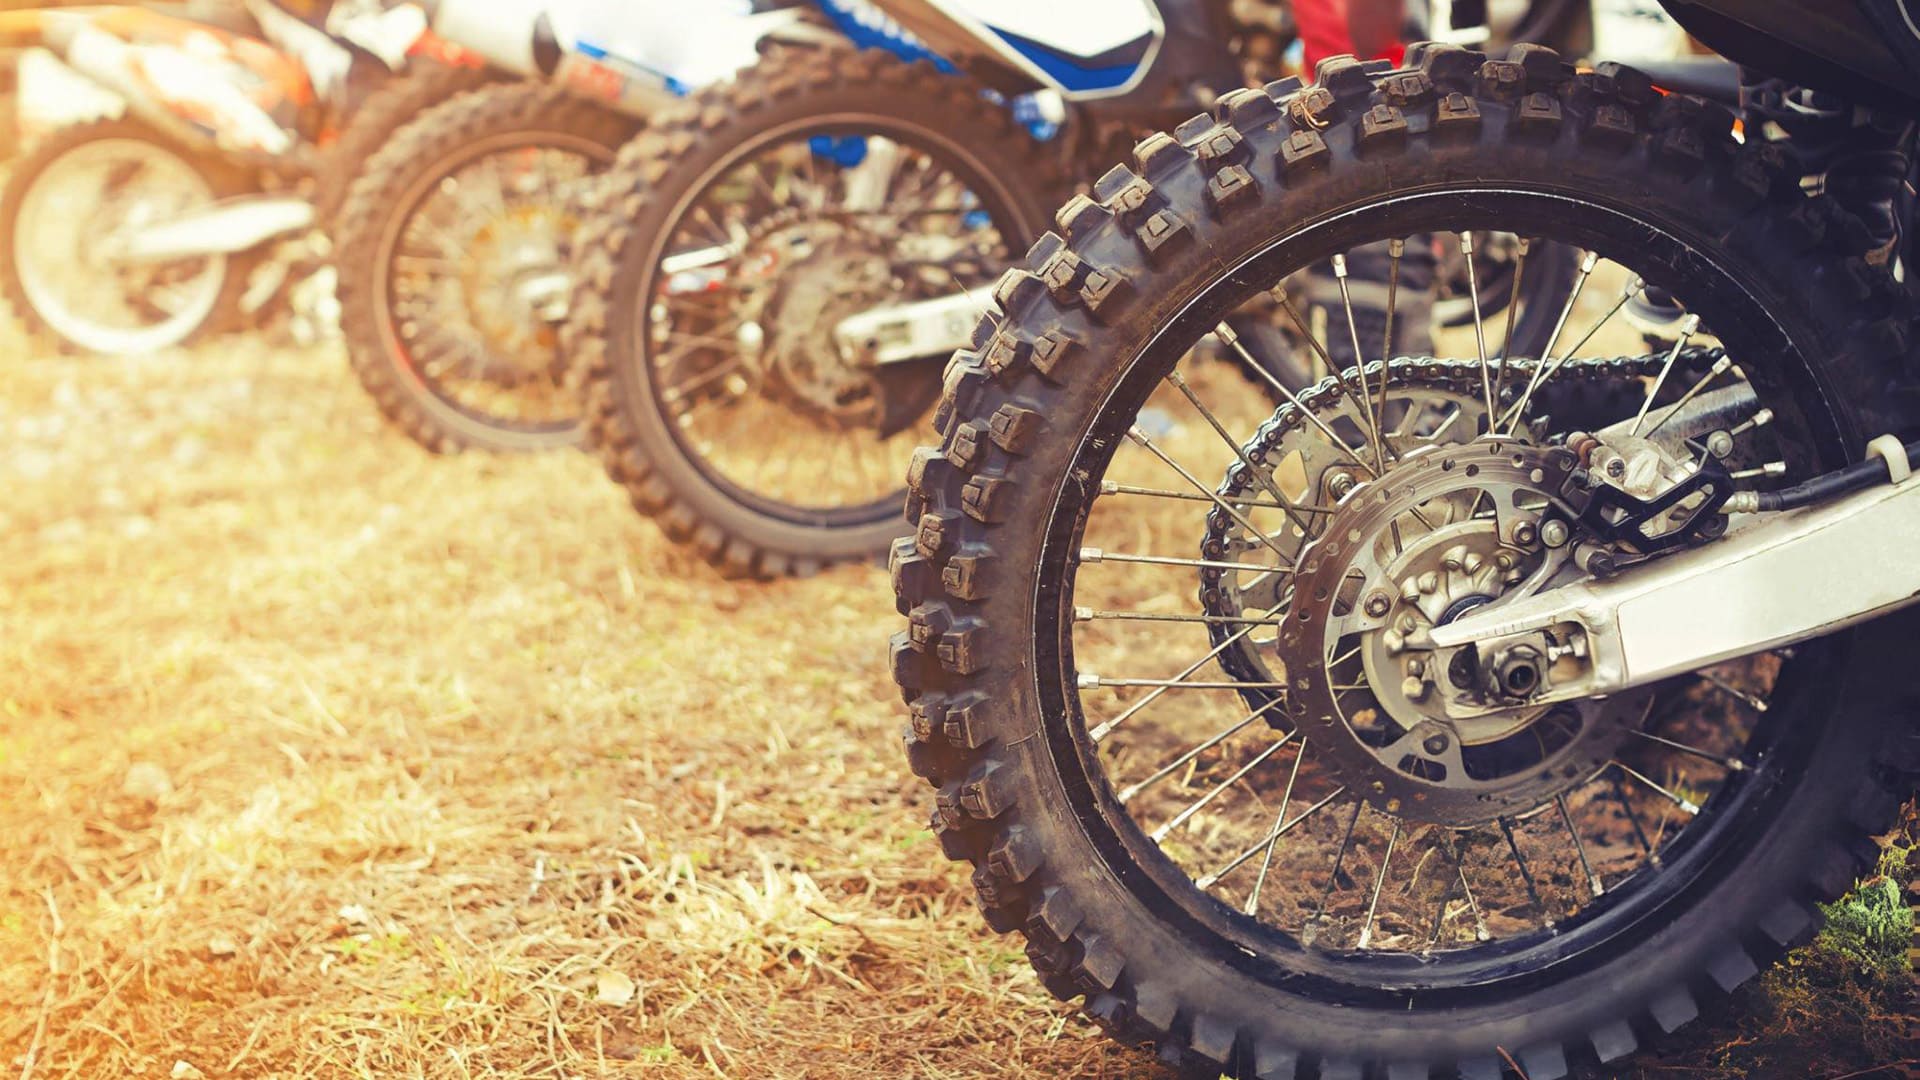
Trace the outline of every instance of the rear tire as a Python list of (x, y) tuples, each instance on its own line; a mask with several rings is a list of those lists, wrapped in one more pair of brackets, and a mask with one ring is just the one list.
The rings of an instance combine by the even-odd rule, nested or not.
[[(1839, 662), (1784, 691), (1774, 710), (1797, 735), (1738, 818), (1672, 890), (1626, 909), (1641, 921), (1566, 942), (1557, 963), (1522, 969), (1523, 951), (1450, 985), (1409, 967), (1336, 967), (1308, 945), (1274, 943), (1204, 894), (1126, 822), (1078, 714), (1069, 621), (1087, 505), (1129, 417), (1180, 355), (1159, 347), (1168, 326), (1205, 328), (1285, 261), (1287, 242), (1310, 248), (1375, 206), (1413, 206), (1447, 188), (1468, 204), (1476, 188), (1571, 197), (1679, 238), (1713, 264), (1737, 268), (1744, 288), (1776, 315), (1788, 348), (1767, 378), (1803, 390), (1816, 442), (1803, 451), (1836, 465), (1873, 433), (1915, 431), (1913, 317), (1892, 283), (1861, 261), (1858, 231), (1825, 200), (1809, 200), (1765, 149), (1735, 145), (1725, 115), (1690, 100), (1656, 98), (1644, 78), (1610, 65), (1578, 75), (1544, 49), (1520, 48), (1504, 63), (1451, 47), (1420, 46), (1400, 73), (1337, 58), (1322, 65), (1311, 97), (1293, 81), (1226, 95), (1213, 113), (1138, 144), (1132, 168), (1117, 167), (1060, 215), (1063, 234), (1044, 237), (998, 289), (1000, 304), (949, 368), (939, 447), (915, 458), (909, 507), (917, 535), (895, 545), (891, 570), (907, 629), (892, 640), (892, 668), (913, 714), (905, 739), (912, 768), (939, 789), (932, 823), (948, 856), (971, 863), (981, 909), (994, 929), (1020, 931), (1042, 983), (1063, 999), (1076, 998), (1120, 1040), (1152, 1045), (1172, 1065), (1242, 1077), (1501, 1077), (1513, 1062), (1532, 1080), (1555, 1080), (1583, 1062), (1616, 1060), (1693, 1018), (1704, 1000), (1726, 994), (1818, 928), (1816, 902), (1835, 898), (1866, 865), (1920, 764), (1920, 697), (1901, 656), (1918, 620), (1907, 615), (1803, 648)], [(1119, 279), (1118, 300), (1095, 311), (1076, 290), (1087, 273)], [(1408, 209), (1394, 223), (1411, 233), (1441, 225)], [(1023, 358), (989, 368), (986, 351)], [(982, 429), (1018, 437), (974, 440)]]
[[(501, 83), (461, 94), (429, 109), (399, 129), (364, 166), (347, 191), (335, 231), (342, 328), (353, 370), (388, 420), (421, 445), (439, 454), (474, 449), (502, 452), (533, 452), (579, 445), (585, 433), (575, 405), (553, 403), (556, 415), (533, 422), (448, 398), (420, 369), (431, 361), (404, 344), (389, 290), (399, 234), (420, 202), (458, 170), (490, 154), (516, 150), (556, 149), (585, 156), (597, 167), (608, 163), (639, 126), (636, 121), (555, 88), (535, 83)], [(548, 390), (571, 392), (556, 342)], [(490, 341), (477, 344), (480, 363), (508, 368), (526, 358), (494, 356)], [(481, 298), (464, 295), (466, 314), (485, 304)], [(572, 229), (559, 239), (571, 245)], [(475, 156), (477, 144), (490, 146)]]
[(394, 75), (370, 93), (348, 119), (336, 142), (325, 151), (325, 166), (321, 171), (315, 187), (315, 219), (323, 229), (333, 230), (350, 188), (371, 159), (392, 139), (395, 133), (431, 108), (458, 95), (500, 80), (500, 76), (488, 69), (454, 66), (427, 60), (415, 60), (404, 72)]
[[(983, 99), (974, 83), (921, 63), (907, 65), (878, 50), (793, 49), (776, 52), (733, 80), (705, 90), (638, 138), (590, 200), (591, 214), (569, 334), (587, 379), (589, 422), (610, 474), (674, 541), (693, 546), (706, 560), (734, 575), (767, 576), (809, 573), (832, 563), (877, 558), (902, 530), (895, 515), (883, 511), (860, 523), (805, 523), (752, 504), (717, 483), (676, 433), (642, 364), (633, 309), (656, 271), (656, 243), (665, 243), (683, 203), (699, 194), (706, 177), (744, 143), (786, 126), (842, 114), (915, 135), (984, 176), (1013, 219), (1013, 249), (1047, 222), (1046, 206), (1063, 192), (1043, 149), (1014, 124), (1007, 109)], [(938, 367), (927, 361), (926, 379), (938, 380)]]
[(83, 316), (59, 310), (58, 303), (34, 277), (37, 271), (20, 257), (22, 212), (28, 210), (43, 177), (66, 159), (97, 144), (118, 140), (144, 144), (194, 173), (203, 186), (207, 203), (253, 190), (244, 172), (183, 150), (178, 144), (134, 119), (113, 119), (74, 125), (46, 137), (10, 169), (0, 199), (0, 295), (33, 339), (65, 352), (117, 355), (137, 354), (188, 344), (234, 324), (252, 260), (246, 254), (210, 257), (208, 261), (220, 278), (208, 302), (195, 305), (199, 314), (164, 333), (137, 334), (87, 325)]

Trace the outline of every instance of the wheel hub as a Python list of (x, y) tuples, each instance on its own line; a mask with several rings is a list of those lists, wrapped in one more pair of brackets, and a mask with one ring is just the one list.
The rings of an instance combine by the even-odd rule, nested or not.
[(1466, 446), (1435, 446), (1410, 455), (1380, 481), (1360, 485), (1301, 556), (1292, 605), (1277, 638), (1276, 658), (1288, 677), (1288, 718), (1358, 796), (1386, 813), (1460, 828), (1530, 811), (1589, 778), (1606, 763), (1645, 707), (1646, 695), (1529, 707), (1526, 700), (1554, 677), (1555, 664), (1579, 664), (1576, 656), (1516, 644), (1485, 665), (1466, 653), (1442, 654), (1432, 644), (1430, 630), (1473, 610), (1534, 592), (1566, 567), (1565, 553), (1540, 546), (1523, 527), (1545, 506), (1556, 459), (1524, 442), (1484, 439)]
[(1390, 715), (1405, 725), (1431, 724), (1447, 730), (1463, 744), (1484, 744), (1510, 735), (1533, 720), (1536, 714), (1497, 713), (1471, 718), (1453, 718), (1441, 704), (1440, 680), (1458, 683), (1459, 673), (1446, 670), (1425, 649), (1409, 646), (1409, 637), (1417, 643), (1431, 630), (1495, 602), (1525, 579), (1529, 561), (1524, 554), (1501, 544), (1492, 520), (1472, 519), (1442, 528), (1413, 543), (1383, 571), (1389, 586), (1367, 599), (1377, 607), (1386, 598), (1385, 630), (1368, 635), (1362, 657), (1368, 680)]
[(571, 230), (570, 215), (549, 207), (520, 207), (506, 212), (475, 230), (464, 288), (471, 324), (488, 346), (484, 378), (499, 385), (514, 386), (547, 375), (557, 340), (555, 325), (563, 318), (567, 276), (561, 238)]
[(758, 357), (769, 386), (790, 406), (819, 425), (835, 431), (873, 428), (885, 411), (882, 389), (872, 366), (838, 348), (830, 329), (844, 318), (887, 302), (893, 293), (891, 265), (877, 238), (814, 222), (780, 231), (758, 245), (784, 257), (768, 261), (778, 272), (763, 282), (756, 323), (766, 335)]

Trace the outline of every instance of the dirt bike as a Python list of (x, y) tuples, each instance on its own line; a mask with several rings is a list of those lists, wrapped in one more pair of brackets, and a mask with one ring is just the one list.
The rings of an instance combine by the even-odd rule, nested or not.
[[(1577, 69), (1550, 50), (1520, 45), (1500, 59), (1452, 46), (1416, 45), (1400, 68), (1339, 58), (1298, 79), (1227, 94), (1068, 201), (949, 365), (937, 417), (941, 441), (912, 460), (908, 509), (914, 530), (890, 559), (904, 629), (890, 655), (912, 715), (905, 742), (913, 769), (938, 789), (932, 823), (948, 856), (971, 864), (980, 907), (995, 930), (1019, 932), (1046, 988), (1180, 1067), (1241, 1077), (1561, 1077), (1586, 1064), (1619, 1061), (1684, 1024), (1816, 932), (1821, 910), (1863, 872), (1920, 770), (1920, 688), (1914, 680), (1920, 525), (1920, 370), (1911, 282), (1913, 119), (1920, 116), (1920, 38), (1908, 4), (1708, 0), (1666, 7), (1696, 39), (1775, 80), (1749, 84), (1741, 117), (1615, 63)], [(1345, 267), (1362, 248), (1398, 258), (1414, 234), (1469, 240), (1486, 229), (1574, 248), (1578, 275), (1538, 352), (1510, 350), (1504, 320), (1474, 317), (1427, 356), (1397, 356), (1342, 316), (1316, 335), (1350, 337), (1362, 362), (1273, 404), (1250, 397), (1227, 359), (1241, 346), (1232, 318), (1305, 266)], [(1574, 429), (1538, 407), (1555, 385), (1604, 390), (1618, 410)], [(1656, 289), (1681, 315), (1649, 330), (1620, 314)]]
[(53, 130), (12, 168), (0, 201), (0, 292), (29, 329), (68, 347), (101, 354), (141, 353), (177, 345), (259, 311), (285, 288), (319, 271), (325, 256), (308, 242), (315, 219), (330, 215), (341, 191), (339, 161), (371, 153), (400, 121), (478, 78), (477, 68), (429, 36), (410, 35), (407, 46), (379, 63), (363, 49), (262, 2), (249, 9), (196, 3), (0, 13), (0, 41), (48, 49), (117, 108), (112, 114)]
[[(966, 339), (1000, 269), (1049, 220), (1044, 210), (1144, 132), (1167, 126), (1288, 54), (1293, 32), (1285, 5), (1223, 0), (1083, 5), (856, 3), (827, 0), (817, 6), (838, 41), (768, 39), (769, 56), (734, 80), (706, 91), (634, 142), (593, 200), (570, 331), (587, 381), (589, 419), (610, 471), (641, 511), (730, 573), (774, 576), (877, 555), (898, 532), (899, 479), (891, 463), (906, 453), (939, 394), (939, 362)], [(1478, 278), (1519, 314), (1521, 340), (1534, 341), (1551, 329), (1552, 295), (1572, 286), (1572, 250), (1541, 247), (1523, 291), (1511, 291), (1512, 238), (1488, 236), (1473, 253)], [(1277, 305), (1240, 315), (1252, 382), (1262, 369), (1295, 389), (1314, 379), (1319, 364)], [(1467, 263), (1456, 245), (1422, 266), (1422, 285), (1457, 285), (1436, 319), (1463, 318)], [(1448, 31), (1485, 38), (1491, 28), (1448, 14)]]
[(745, 3), (687, 6), (667, 3), (441, 0), (428, 6), (435, 34), (467, 45), (518, 80), (481, 87), (419, 114), (361, 167), (333, 230), (341, 256), (341, 320), (354, 370), (390, 421), (429, 450), (533, 451), (576, 444), (582, 436), (579, 396), (559, 341), (558, 325), (567, 315), (576, 230), (575, 195), (658, 108), (754, 59), (754, 40), (792, 17), (778, 10), (753, 13)]

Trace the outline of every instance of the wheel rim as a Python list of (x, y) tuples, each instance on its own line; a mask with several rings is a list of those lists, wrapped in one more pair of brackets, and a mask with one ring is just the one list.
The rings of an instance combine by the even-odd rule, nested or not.
[(571, 441), (581, 425), (576, 394), (571, 390), (557, 331), (570, 290), (570, 244), (578, 223), (571, 208), (575, 187), (611, 162), (613, 152), (601, 142), (564, 132), (508, 132), (469, 143), (411, 181), (383, 226), (374, 266), (376, 314), (388, 352), (421, 403), (443, 422), (479, 441), (507, 439), (538, 445)]
[(95, 254), (93, 242), (119, 232), (167, 221), (212, 205), (217, 197), (208, 181), (183, 158), (151, 142), (131, 137), (89, 141), (58, 157), (35, 177), (16, 215), (12, 253), (23, 293), (39, 318), (59, 336), (91, 352), (130, 356), (182, 343), (211, 318), (225, 286), (228, 262), (224, 255), (153, 264), (116, 264)]
[[(1212, 733), (1241, 722), (1244, 730), (1267, 731), (1264, 742), (1233, 756), (1200, 754), (1183, 764), (1169, 749), (1191, 749), (1193, 742), (1162, 745), (1156, 758), (1141, 747), (1144, 764), (1119, 761), (1136, 748), (1115, 740), (1114, 732), (1163, 706), (1152, 704), (1127, 714), (1128, 705), (1087, 705), (1085, 682), (1098, 653), (1082, 640), (1081, 626), (1099, 624), (1103, 615), (1119, 613), (1080, 591), (1091, 563), (1076, 564), (1083, 547), (1099, 547), (1098, 519), (1086, 519), (1097, 500), (1074, 495), (1101, 491), (1097, 482), (1063, 486), (1044, 542), (1036, 603), (1036, 685), (1054, 759), (1070, 797), (1080, 804), (1091, 836), (1109, 866), (1162, 917), (1205, 945), (1224, 962), (1276, 978), (1281, 976), (1314, 982), (1313, 994), (1331, 1000), (1385, 1002), (1416, 986), (1430, 1003), (1462, 989), (1493, 983), (1525, 983), (1529, 973), (1550, 966), (1567, 973), (1601, 961), (1601, 944), (1647, 928), (1647, 913), (1705, 879), (1727, 857), (1726, 837), (1753, 828), (1752, 794), (1767, 787), (1752, 781), (1793, 756), (1779, 751), (1807, 735), (1781, 729), (1777, 719), (1810, 696), (1818, 698), (1819, 671), (1834, 669), (1840, 642), (1804, 647), (1793, 663), (1783, 663), (1777, 678), (1767, 671), (1753, 689), (1772, 692), (1775, 709), (1748, 718), (1743, 736), (1755, 760), (1739, 773), (1721, 768), (1713, 797), (1694, 800), (1705, 804), (1689, 826), (1671, 840), (1653, 839), (1662, 863), (1659, 875), (1636, 872), (1611, 881), (1602, 873), (1604, 896), (1589, 899), (1573, 918), (1557, 917), (1551, 929), (1538, 926), (1465, 949), (1431, 952), (1420, 946), (1388, 950), (1380, 946), (1381, 918), (1392, 910), (1392, 887), (1376, 898), (1363, 880), (1340, 886), (1335, 874), (1322, 872), (1314, 890), (1348, 893), (1375, 913), (1364, 920), (1376, 929), (1367, 949), (1354, 949), (1359, 934), (1322, 936), (1316, 945), (1303, 942), (1302, 926), (1272, 926), (1244, 914), (1245, 886), (1264, 863), (1259, 843), (1217, 850), (1255, 854), (1229, 871), (1244, 874), (1242, 891), (1227, 899), (1200, 890), (1195, 882), (1197, 861), (1188, 853), (1165, 850), (1151, 834), (1177, 817), (1164, 806), (1142, 815), (1142, 791), (1128, 789), (1173, 762), (1204, 781), (1177, 804), (1184, 809), (1205, 798), (1211, 804), (1176, 822), (1161, 838), (1193, 831), (1193, 822), (1207, 823), (1253, 775), (1239, 770), (1268, 767), (1257, 758), (1280, 765), (1278, 778), (1266, 782), (1266, 816), (1260, 825), (1242, 832), (1256, 842), (1268, 839), (1275, 826), (1312, 807), (1321, 819), (1339, 818), (1335, 831), (1343, 831), (1359, 800), (1326, 802), (1343, 810), (1330, 815), (1288, 763), (1299, 759), (1273, 743), (1284, 743), (1286, 732), (1265, 727), (1256, 697), (1242, 702), (1226, 723), (1193, 730)], [(1127, 426), (1145, 405), (1150, 413), (1164, 404), (1151, 396), (1160, 373), (1183, 361), (1188, 345), (1258, 289), (1244, 283), (1235, 294), (1219, 286), (1192, 298), (1183, 312), (1164, 327), (1098, 413), (1117, 418), (1084, 434), (1102, 443), (1090, 448), (1085, 437), (1070, 472), (1083, 480), (1104, 478), (1139, 496), (1146, 486), (1113, 479), (1109, 472)], [(1323, 258), (1338, 249), (1332, 236), (1356, 237), (1362, 221), (1377, 229), (1439, 226), (1425, 200), (1443, 196), (1418, 196), (1364, 210), (1303, 230), (1219, 279), (1275, 280), (1307, 257)], [(1754, 380), (1763, 400), (1782, 414), (1780, 443), (1791, 449), (1813, 445), (1834, 453), (1831, 418), (1806, 417), (1782, 399), (1810, 389), (1803, 371), (1793, 369), (1782, 376), (1765, 370)], [(1722, 318), (1729, 350), (1739, 343), (1742, 357), (1792, 354), (1783, 335), (1764, 310), (1738, 312), (1739, 303), (1720, 296), (1697, 310), (1715, 309)], [(1539, 209), (1552, 205), (1567, 217), (1568, 201), (1541, 193), (1499, 192), (1506, 210), (1532, 205), (1537, 223), (1558, 224)], [(1666, 779), (1658, 774), (1636, 778), (1611, 767), (1606, 771), (1632, 789), (1624, 801), (1640, 810), (1653, 795), (1644, 782)], [(1471, 902), (1458, 895), (1460, 885), (1448, 886), (1454, 897), (1442, 902), (1440, 923), (1469, 926)], [(1668, 234), (1650, 248), (1666, 245), (1641, 263), (1649, 274), (1678, 258), (1685, 246)], [(1157, 703), (1186, 691), (1147, 683), (1118, 689)], [(1463, 229), (1510, 227), (1484, 206), (1456, 226)], [(1569, 227), (1559, 237), (1606, 249), (1610, 236), (1595, 225), (1584, 235)], [(1207, 650), (1202, 647), (1150, 674), (1166, 681)], [(1560, 818), (1564, 802), (1553, 799), (1518, 824)], [(1381, 824), (1368, 855), (1381, 855), (1397, 826)], [(1295, 786), (1288, 817), (1275, 816), (1273, 804), (1283, 797), (1290, 773)], [(1744, 697), (1715, 687), (1704, 693), (1752, 712)], [(1099, 671), (1102, 682), (1092, 693), (1115, 693), (1110, 680), (1126, 678), (1130, 671)], [(1160, 487), (1178, 486), (1191, 501), (1196, 491), (1163, 468)], [(1202, 676), (1191, 681), (1250, 682), (1244, 673)], [(1225, 447), (1192, 412), (1185, 418), (1219, 449)], [(1581, 206), (1609, 224), (1623, 220), (1603, 207)], [(1802, 472), (1815, 463), (1791, 452), (1793, 471)], [(1216, 622), (1204, 644), (1218, 643), (1228, 633)], [(1177, 554), (1231, 560), (1235, 556), (1189, 550)], [(1244, 696), (1247, 686), (1217, 687), (1223, 695)], [(1570, 833), (1577, 836), (1582, 806), (1574, 805)], [(1135, 525), (1136, 535), (1164, 536), (1166, 532)], [(1201, 497), (1202, 508), (1224, 518), (1225, 511)], [(1716, 283), (1739, 285), (1735, 276), (1722, 270)], [(1158, 626), (1169, 625), (1164, 607), (1152, 613)], [(1414, 859), (1404, 847), (1386, 863)], [(1741, 301), (1753, 306), (1752, 293), (1740, 286)], [(1142, 461), (1145, 443), (1129, 448)], [(1144, 586), (1134, 592), (1135, 602), (1148, 596)], [(1109, 549), (1101, 558), (1112, 567), (1114, 551)], [(1254, 905), (1264, 915), (1272, 898)], [(1824, 652), (1824, 660), (1808, 661), (1813, 652)], [(1326, 909), (1317, 895), (1306, 902)], [(1475, 865), (1470, 856), (1464, 862), (1471, 874)], [(1189, 374), (1189, 387), (1203, 380)], [(1180, 566), (1169, 573), (1191, 573)], [(1765, 805), (1778, 806), (1777, 795)], [(1660, 785), (1673, 794), (1671, 782)]]
[[(706, 484), (755, 514), (803, 527), (850, 528), (887, 522), (897, 515), (903, 488), (896, 470), (936, 401), (941, 357), (898, 364), (878, 379), (873, 365), (819, 347), (840, 318), (886, 303), (922, 299), (989, 284), (1012, 255), (1007, 238), (1024, 234), (1012, 193), (954, 141), (883, 116), (832, 114), (781, 125), (744, 142), (704, 171), (666, 218), (648, 256), (648, 272), (633, 307), (631, 376), (643, 380), (682, 455)], [(928, 275), (880, 297), (871, 278), (894, 244), (889, 233), (928, 244), (954, 243), (956, 250), (919, 268)], [(878, 211), (848, 211), (844, 203), (850, 176), (875, 159), (871, 147), (887, 147), (898, 156)], [(902, 205), (897, 190), (903, 176), (916, 181), (925, 206)], [(861, 286), (834, 296), (816, 287), (853, 280)], [(834, 159), (856, 145), (862, 160), (849, 165)], [(700, 254), (725, 248), (731, 253), (716, 264)], [(745, 288), (735, 284), (754, 265), (761, 271)], [(804, 253), (786, 263), (783, 242)], [(811, 211), (793, 197), (819, 196)], [(838, 232), (817, 227), (837, 217)]]

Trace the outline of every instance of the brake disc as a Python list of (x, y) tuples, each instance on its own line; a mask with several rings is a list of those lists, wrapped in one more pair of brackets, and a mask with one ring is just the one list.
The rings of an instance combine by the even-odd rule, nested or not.
[[(1350, 369), (1345, 386), (1332, 377), (1297, 394), (1298, 404), (1283, 402), (1244, 445), (1216, 493), (1228, 504), (1273, 503), (1275, 491), (1305, 509), (1297, 521), (1271, 509), (1243, 512), (1248, 524), (1274, 527), (1256, 540), (1244, 523), (1217, 506), (1209, 512), (1200, 554), (1208, 563), (1293, 561), (1308, 539), (1302, 522), (1312, 529), (1374, 469), (1367, 422), (1358, 405), (1359, 381)], [(1373, 394), (1374, 407), (1386, 418), (1382, 442), (1390, 460), (1425, 445), (1463, 443), (1477, 436), (1485, 423), (1485, 390), (1478, 361), (1424, 357), (1369, 364), (1366, 384)], [(1287, 575), (1270, 571), (1235, 570), (1213, 565), (1200, 570), (1200, 599), (1207, 614), (1237, 618), (1282, 610), (1287, 602)], [(1277, 682), (1268, 662), (1274, 644), (1271, 635), (1236, 630), (1224, 621), (1211, 630), (1222, 667), (1239, 680), (1255, 685)], [(1554, 383), (1606, 388), (1659, 372), (1660, 356), (1570, 360), (1553, 375)], [(1534, 361), (1516, 358), (1502, 384), (1504, 410), (1535, 369)], [(1271, 705), (1271, 692), (1251, 688), (1241, 692), (1251, 709)], [(1350, 453), (1334, 445), (1329, 433), (1343, 441)]]
[[(1384, 811), (1452, 825), (1467, 825), (1531, 809), (1602, 767), (1647, 698), (1499, 710), (1464, 720), (1436, 707), (1442, 677), (1418, 643), (1420, 632), (1509, 596), (1531, 578), (1554, 571), (1563, 558), (1501, 530), (1548, 498), (1544, 452), (1533, 445), (1537, 431), (1513, 440), (1478, 440), (1487, 416), (1479, 363), (1473, 361), (1413, 359), (1369, 366), (1372, 410), (1381, 416), (1381, 460), (1376, 462), (1353, 371), (1346, 389), (1330, 379), (1280, 408), (1244, 447), (1217, 493), (1237, 514), (1215, 506), (1203, 544), (1202, 599), (1210, 615), (1229, 616), (1211, 628), (1221, 664), (1236, 680), (1251, 684), (1241, 695), (1275, 725), (1300, 728), (1358, 794)], [(1658, 370), (1659, 356), (1569, 362), (1554, 378), (1602, 383), (1626, 381)], [(1283, 616), (1280, 630), (1266, 637), (1242, 620)], [(1533, 364), (1520, 360), (1503, 383), (1525, 385)], [(1307, 632), (1328, 625), (1343, 630), (1330, 642)], [(1282, 501), (1304, 509), (1294, 515), (1276, 508)], [(1372, 597), (1377, 615), (1354, 605)], [(1245, 559), (1246, 571), (1219, 566)], [(1271, 565), (1279, 555), (1292, 572)]]

